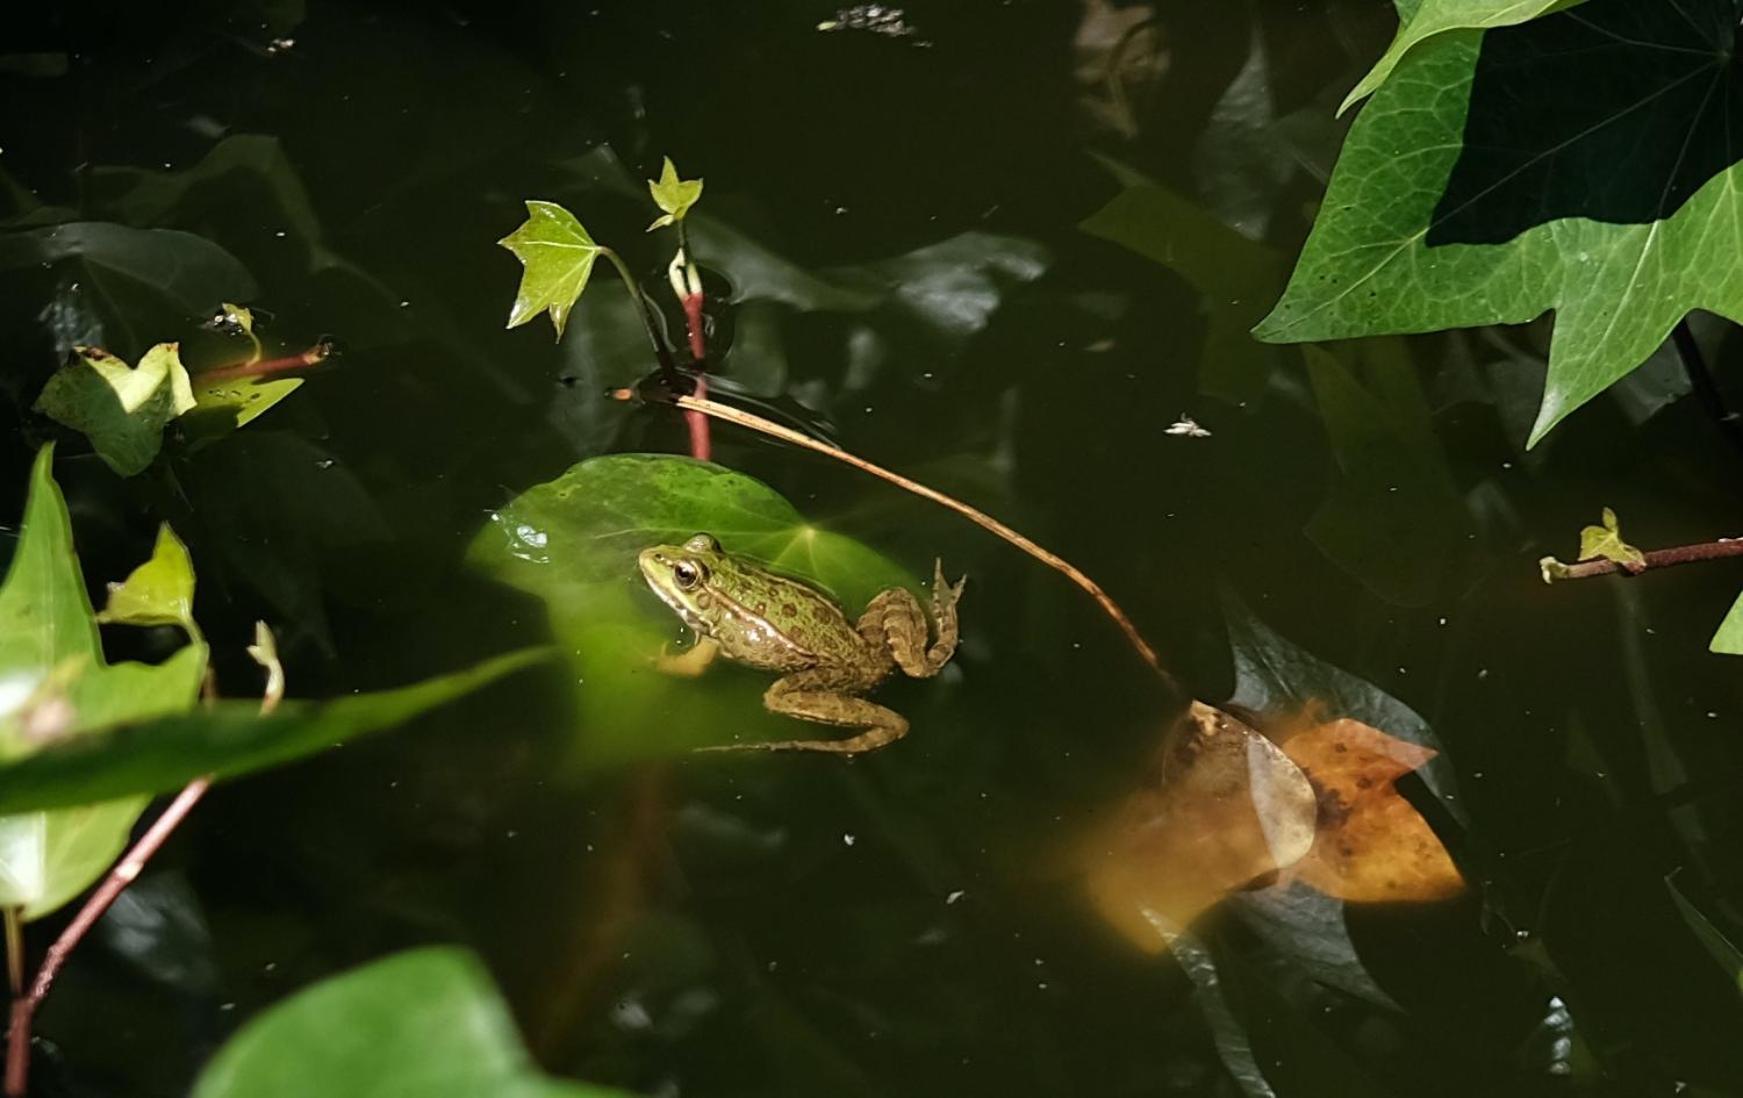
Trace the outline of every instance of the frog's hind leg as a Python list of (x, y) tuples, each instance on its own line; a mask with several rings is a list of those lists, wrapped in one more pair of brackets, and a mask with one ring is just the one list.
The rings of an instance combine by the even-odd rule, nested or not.
[(937, 638), (928, 646), (928, 624), (918, 599), (907, 589), (895, 588), (879, 593), (868, 606), (859, 626), (862, 635), (874, 645), (886, 646), (897, 664), (906, 675), (918, 678), (935, 676), (954, 654), (958, 638), (958, 621), (955, 609), (967, 577), (952, 585), (945, 583), (940, 562), (936, 562), (932, 593), (932, 616)]
[(777, 681), (764, 693), (764, 706), (772, 712), (826, 725), (863, 729), (859, 734), (839, 740), (816, 739), (761, 742), (714, 746), (700, 749), (704, 751), (810, 751), (849, 755), (865, 753), (887, 745), (903, 737), (909, 729), (908, 721), (898, 713), (864, 699), (839, 692), (839, 679), (830, 672), (800, 672)]

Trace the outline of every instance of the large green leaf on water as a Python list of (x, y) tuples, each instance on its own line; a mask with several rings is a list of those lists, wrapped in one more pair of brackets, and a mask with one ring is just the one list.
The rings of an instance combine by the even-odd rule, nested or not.
[(1476, 30), (1520, 24), (1552, 12), (1571, 7), (1585, 0), (1418, 0), (1411, 4), (1399, 4), (1400, 27), (1388, 49), (1350, 93), (1339, 108), (1339, 114), (1370, 94), (1388, 79), (1400, 61), (1410, 50), (1437, 35), (1458, 30)]
[(1547, 385), (1531, 441), (1647, 358), (1685, 314), (1700, 307), (1743, 321), (1743, 170), (1732, 163), (1732, 148), (1743, 147), (1743, 97), (1731, 59), (1738, 21), (1737, 0), (1641, 4), (1631, 0), (1590, 0), (1576, 8), (1506, 29), (1441, 33), (1411, 50), (1357, 119), (1343, 149), (1320, 214), (1282, 300), (1254, 332), (1270, 342), (1310, 341), (1529, 320), (1555, 309)]
[(165, 229), (142, 229), (106, 222), (72, 222), (0, 235), (0, 269), (76, 264), (83, 278), (103, 286), (116, 279), (138, 284), (171, 301), (190, 315), (205, 315), (222, 300), (249, 300), (257, 291), (248, 270), (219, 245), (191, 233)]
[(705, 530), (718, 538), (727, 551), (749, 556), (828, 589), (854, 617), (877, 591), (895, 585), (921, 590), (911, 575), (865, 545), (811, 524), (786, 500), (756, 479), (707, 463), (667, 455), (613, 455), (584, 461), (554, 480), (529, 489), (493, 515), (472, 546), (469, 559), (486, 573), (542, 600), (553, 632), (571, 662), (580, 721), (576, 752), (584, 765), (657, 756), (739, 739), (788, 738), (808, 727), (764, 712), (759, 697), (771, 677), (735, 667), (714, 667), (698, 679), (661, 674), (653, 665), (661, 650), (687, 633), (675, 615), (648, 590), (635, 562), (639, 550), (651, 544), (679, 542)]
[(179, 712), (135, 716), (121, 715), (85, 733), (0, 765), (0, 806), (10, 811), (60, 808), (113, 798), (169, 792), (204, 774), (228, 778), (287, 763), (371, 732), (387, 729), (472, 692), (550, 655), (546, 650), (524, 650), (488, 660), (469, 668), (396, 689), (340, 697), (329, 701), (286, 700), (270, 715), (260, 715), (257, 702), (237, 699)]
[(545, 1076), (524, 1049), (508, 1009), (479, 960), (461, 949), (437, 947), (405, 952), (324, 981), (297, 994), (252, 1020), (222, 1047), (195, 1083), (191, 1098), (485, 1098), (627, 1098), (622, 1092)]
[[(62, 747), (80, 742), (96, 727), (119, 720), (157, 717), (185, 710), (194, 702), (207, 661), (205, 645), (187, 645), (161, 665), (106, 664), (73, 543), (67, 507), (52, 477), (52, 450), (45, 447), (36, 458), (20, 541), (0, 591), (0, 760), (25, 758), (51, 744)], [(28, 811), (0, 800), (0, 906), (22, 907), (26, 919), (46, 914), (75, 896), (106, 869), (124, 843), (146, 801), (143, 797), (95, 798), (51, 812)]]

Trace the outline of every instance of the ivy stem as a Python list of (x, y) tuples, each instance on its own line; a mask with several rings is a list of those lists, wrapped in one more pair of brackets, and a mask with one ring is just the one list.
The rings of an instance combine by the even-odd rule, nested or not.
[(1645, 552), (1643, 563), (1630, 566), (1606, 558), (1565, 564), (1552, 557), (1545, 557), (1540, 563), (1545, 583), (1612, 574), (1635, 575), (1648, 570), (1689, 563), (1743, 556), (1743, 537), (1655, 550)]
[(644, 328), (654, 352), (662, 378), (669, 387), (677, 388), (684, 384), (672, 355), (663, 338), (652, 302), (644, 292), (640, 284), (621, 257), (613, 249), (602, 245), (599, 250), (615, 267), (619, 275), (637, 302)]
[(961, 515), (1063, 575), (1088, 594), (1115, 623), (1140, 657), (1173, 691), (1180, 692), (1178, 681), (1164, 668), (1159, 657), (1121, 608), (1097, 583), (1075, 566), (989, 515), (950, 496), (888, 470), (848, 452), (761, 417), (699, 396), (674, 395), (672, 399), (678, 407), (730, 422), (835, 459), (945, 507)]
[[(146, 831), (112, 867), (47, 951), (26, 994), (13, 996), (4, 1065), (4, 1098), (23, 1098), (27, 1095), (31, 1028), (35, 1014), (73, 950), (134, 880), (201, 799), (213, 780), (209, 774), (189, 782)], [(283, 679), (275, 658), (268, 667), (269, 684), (261, 699), (260, 715), (271, 714), (282, 697)], [(8, 909), (7, 947), (12, 945), (12, 909)]]
[(1671, 335), (1673, 345), (1697, 400), (1725, 438), (1734, 448), (1743, 449), (1743, 419), (1729, 407), (1711, 374), (1686, 318), (1674, 326)]
[(11, 995), (15, 1000), (23, 994), (24, 966), (22, 928), (22, 908), (8, 905), (3, 911), (8, 980)]

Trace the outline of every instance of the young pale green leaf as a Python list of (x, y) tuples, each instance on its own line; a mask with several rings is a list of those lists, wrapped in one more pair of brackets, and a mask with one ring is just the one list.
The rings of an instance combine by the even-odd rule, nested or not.
[[(118, 721), (159, 717), (187, 709), (195, 699), (206, 666), (206, 646), (192, 643), (158, 666), (135, 663), (106, 664), (76, 555), (66, 505), (52, 477), (52, 448), (43, 447), (35, 462), (20, 540), (0, 592), (0, 759), (13, 759), (77, 742), (94, 728)], [(126, 840), (144, 799), (103, 798), (58, 812), (29, 812), (0, 799), (0, 906), (20, 906), (28, 919), (47, 914), (80, 892), (103, 871)]]
[(512, 252), (523, 263), (523, 275), (507, 327), (517, 327), (548, 311), (560, 340), (569, 314), (586, 285), (593, 266), (602, 250), (573, 215), (557, 203), (535, 200), (527, 200), (528, 221), (498, 243)]
[(1353, 124), (1312, 232), (1282, 300), (1254, 332), (1268, 342), (1298, 342), (1526, 321), (1555, 310), (1547, 384), (1530, 442), (1647, 358), (1685, 314), (1700, 307), (1743, 321), (1743, 250), (1731, 244), (1743, 219), (1743, 170), (1731, 153), (1739, 75), (1729, 61), (1738, 25), (1729, 0), (1642, 5), (1632, 0), (1588, 0), (1577, 9), (1486, 32), (1454, 31), (1435, 35), (1409, 51)]
[(1601, 525), (1590, 525), (1583, 527), (1580, 533), (1580, 548), (1578, 560), (1606, 559), (1625, 566), (1644, 564), (1645, 558), (1642, 552), (1622, 539), (1616, 514), (1611, 508), (1604, 507), (1601, 516)]
[(431, 947), (405, 952), (324, 981), (302, 991), (250, 1021), (220, 1049), (196, 1081), (191, 1098), (426, 1098), (628, 1098), (622, 1092), (543, 1075), (522, 1045), (508, 1010), (481, 963), (471, 953), (452, 947)]
[(164, 343), (152, 347), (134, 368), (100, 348), (79, 348), (74, 360), (53, 374), (36, 401), (35, 410), (85, 435), (104, 461), (124, 477), (143, 471), (159, 453), (163, 426), (194, 407), (195, 401), (188, 373), (180, 361), (178, 344)]
[(487, 660), (470, 668), (397, 689), (346, 696), (323, 702), (288, 700), (263, 716), (256, 701), (226, 700), (196, 709), (137, 718), (124, 716), (0, 766), (0, 810), (17, 811), (62, 808), (130, 796), (171, 791), (200, 776), (233, 777), (292, 761), (371, 732), (388, 729), (548, 657), (547, 650), (524, 650)]
[(249, 308), (229, 302), (222, 302), (216, 320), (222, 327), (232, 329), (243, 334), (252, 336), (254, 321), (252, 312)]
[(162, 523), (152, 557), (131, 572), (124, 582), (110, 584), (106, 608), (96, 616), (99, 622), (143, 626), (180, 625), (193, 637), (199, 634), (191, 616), (195, 582), (191, 559), (186, 548), (167, 523)]
[(1476, 30), (1520, 24), (1550, 13), (1571, 7), (1585, 0), (1420, 0), (1412, 12), (1400, 11), (1401, 24), (1393, 41), (1382, 56), (1349, 94), (1338, 109), (1340, 115), (1384, 83), (1402, 59), (1411, 49), (1437, 35), (1458, 30)]
[(662, 173), (659, 179), (647, 181), (654, 203), (665, 213), (648, 226), (648, 232), (674, 224), (683, 219), (689, 210), (700, 198), (704, 184), (703, 179), (681, 180), (672, 160), (667, 156), (663, 161)]
[(865, 545), (810, 523), (784, 498), (757, 480), (709, 463), (674, 456), (628, 454), (589, 459), (550, 482), (532, 487), (495, 513), (474, 541), (468, 559), (486, 573), (543, 601), (554, 633), (572, 667), (578, 713), (577, 763), (583, 767), (668, 755), (733, 739), (773, 739), (793, 736), (792, 722), (766, 713), (759, 699), (768, 677), (722, 666), (695, 680), (657, 673), (653, 663), (666, 647), (686, 634), (678, 618), (646, 588), (635, 561), (640, 550), (653, 544), (680, 542), (701, 531), (715, 535), (727, 551), (757, 560), (827, 589), (852, 618), (878, 590), (899, 585), (922, 590), (911, 575)]

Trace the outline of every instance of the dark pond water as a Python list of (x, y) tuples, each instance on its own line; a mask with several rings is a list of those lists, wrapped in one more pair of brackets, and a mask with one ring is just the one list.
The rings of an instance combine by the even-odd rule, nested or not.
[[(41, 1020), (43, 1094), (175, 1095), (238, 1022), (317, 978), (420, 942), (463, 942), (482, 953), (550, 1070), (659, 1096), (1743, 1094), (1743, 1004), (1678, 907), (1679, 895), (1735, 936), (1743, 910), (1743, 678), (1705, 645), (1741, 577), (1726, 565), (1546, 588), (1535, 565), (1611, 505), (1643, 546), (1704, 540), (1731, 530), (1743, 468), (1674, 371), (1656, 363), (1525, 453), (1548, 327), (1466, 332), (1329, 349), (1320, 359), (1247, 342), (1305, 236), (1341, 134), (1332, 109), (1392, 33), (1388, 6), (1371, 0), (1222, 3), (916, 2), (879, 28), (822, 29), (830, 3), (209, 3), (39, 6), (0, 33), (0, 161), (9, 189), (90, 218), (204, 236), (246, 268), (271, 346), (292, 351), (331, 334), (343, 355), (256, 425), (127, 483), (68, 441), (57, 464), (92, 579), (123, 575), (167, 516), (189, 541), (201, 578), (198, 610), (228, 690), (255, 689), (241, 648), (256, 617), (278, 627), (293, 693), (320, 696), (407, 681), (553, 636), (541, 604), (468, 568), (466, 548), (506, 500), (597, 454), (686, 451), (684, 427), (669, 411), (602, 400), (651, 368), (639, 328), (603, 268), (559, 345), (544, 322), (504, 331), (519, 268), (495, 242), (521, 222), (527, 196), (564, 202), (658, 291), (670, 252), (639, 189), (666, 155), (708, 183), (694, 231), (710, 287), (721, 390), (996, 513), (1079, 565), (1120, 600), (1192, 697), (1254, 700), (1234, 653), (1297, 652), (1289, 689), (1441, 751), (1424, 774), (1400, 781), (1470, 886), (1453, 900), (1340, 904), (1287, 884), (1227, 897), (1169, 949), (1116, 928), (1087, 897), (1077, 854), (1093, 821), (1147, 782), (1158, 742), (1187, 697), (1160, 684), (1095, 607), (1058, 576), (954, 516), (837, 464), (720, 426), (714, 459), (768, 483), (812, 520), (924, 573), (935, 555), (969, 576), (961, 651), (945, 676), (878, 694), (914, 722), (908, 740), (867, 758), (659, 755), (621, 740), (640, 727), (710, 720), (721, 738), (754, 717), (758, 675), (725, 669), (619, 726), (572, 666), (523, 677), (399, 731), (217, 790), (64, 977)], [(113, 272), (31, 267), (3, 273), (5, 514), (16, 514), (41, 424), (24, 411), (65, 344), (97, 341), (126, 356), (179, 337), (191, 361), (226, 351), (173, 296)], [(1118, 241), (1080, 229), (1136, 172), (1178, 198)], [(1729, 332), (1699, 329), (1722, 377), (1743, 349)], [(626, 573), (640, 615), (678, 629)], [(1185, 414), (1211, 437), (1166, 433)]]

